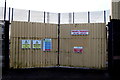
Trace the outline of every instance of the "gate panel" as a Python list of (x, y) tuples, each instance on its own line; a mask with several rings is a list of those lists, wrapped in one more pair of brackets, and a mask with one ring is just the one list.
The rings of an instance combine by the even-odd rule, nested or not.
[[(11, 23), (11, 28), (10, 47), (10, 67), (17, 68), (23, 68), (42, 67), (53, 66), (57, 66), (58, 62), (58, 29), (56, 24), (37, 23), (27, 22), (17, 22), (15, 21)], [(89, 68), (105, 68), (106, 66), (106, 28), (104, 23), (91, 23), (87, 24), (61, 24), (60, 27), (60, 49), (59, 60), (60, 66), (78, 67)], [(46, 39), (51, 39), (52, 41), (52, 50), (47, 52), (43, 51), (43, 40)], [(89, 32), (89, 34), (87, 35), (71, 35), (71, 31), (74, 30), (80, 30)], [(22, 48), (22, 40), (31, 40), (31, 48), (23, 49)], [(41, 40), (41, 49), (33, 49), (33, 44), (32, 40)], [(81, 53), (77, 53), (75, 52), (77, 49), (81, 51)]]
[[(61, 31), (60, 38), (60, 65), (63, 66), (70, 66), (75, 67), (92, 68), (105, 68), (106, 66), (106, 27), (104, 23), (91, 23), (89, 24), (65, 24), (61, 25), (60, 30)], [(71, 30), (88, 30), (89, 32), (89, 34), (87, 35), (71, 35)], [(81, 47), (83, 48), (83, 52), (81, 53), (75, 53), (74, 50), (75, 47)]]
[[(17, 68), (24, 68), (39, 67), (56, 66), (57, 64), (57, 43), (58, 45), (57, 40), (58, 42), (57, 37), (57, 25), (55, 24), (48, 24), (40, 23), (24, 22), (17, 22), (15, 21), (11, 23), (11, 32), (10, 43), (11, 41), (10, 46), (10, 67)], [(47, 38), (52, 39), (52, 50), (47, 52), (43, 51), (42, 47), (43, 45), (43, 40)], [(31, 48), (27, 49), (22, 49), (22, 40), (31, 40)], [(41, 49), (33, 49), (32, 47), (33, 45), (32, 40), (41, 40)]]

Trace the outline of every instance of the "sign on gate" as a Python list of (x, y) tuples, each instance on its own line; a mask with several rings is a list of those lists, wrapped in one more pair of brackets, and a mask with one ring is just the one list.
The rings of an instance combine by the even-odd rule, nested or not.
[(22, 40), (22, 48), (24, 49), (31, 48), (31, 40)]
[(88, 35), (89, 33), (89, 31), (87, 30), (71, 30), (71, 35)]
[(52, 49), (52, 40), (50, 39), (44, 39), (43, 42), (43, 51), (51, 51)]
[(73, 51), (75, 52), (73, 53), (82, 53), (83, 51), (83, 47), (74, 47)]
[(41, 47), (41, 40), (33, 40), (33, 45), (32, 45), (34, 49), (40, 49)]

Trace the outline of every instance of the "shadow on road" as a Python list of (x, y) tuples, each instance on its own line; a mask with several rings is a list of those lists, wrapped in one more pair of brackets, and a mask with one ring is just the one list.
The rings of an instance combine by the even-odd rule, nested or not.
[(2, 80), (42, 80), (46, 79), (51, 80), (77, 80), (75, 79), (80, 80), (110, 80), (110, 76), (108, 74), (106, 70), (93, 70), (79, 69), (63, 68), (37, 68), (33, 69), (11, 69), (5, 72), (7, 73), (3, 74)]

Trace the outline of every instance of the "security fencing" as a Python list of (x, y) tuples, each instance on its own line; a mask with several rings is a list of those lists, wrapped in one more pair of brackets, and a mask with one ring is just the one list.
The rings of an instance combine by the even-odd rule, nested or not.
[[(0, 7), (0, 20), (18, 21), (34, 22), (49, 23), (59, 24), (58, 23), (58, 15), (59, 13), (54, 13), (42, 11), (41, 11), (25, 10), (12, 8), (8, 8), (4, 9), (4, 7)], [(81, 23), (105, 23), (109, 22), (110, 10), (105, 10), (103, 11), (96, 11), (88, 12), (90, 11), (86, 12), (80, 12), (64, 13), (60, 13), (60, 22), (62, 24), (72, 24), (76, 23), (74, 24)], [(6, 14), (5, 12), (6, 9)]]

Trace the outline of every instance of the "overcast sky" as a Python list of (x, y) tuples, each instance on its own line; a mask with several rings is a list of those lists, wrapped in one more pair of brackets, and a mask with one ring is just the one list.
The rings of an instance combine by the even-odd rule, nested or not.
[[(30, 10), (28, 9), (33, 10), (41, 11), (56, 12), (77, 12), (92, 11), (96, 11), (107, 10), (111, 8), (111, 0), (7, 0), (7, 7), (9, 7), (21, 9), (25, 9)], [(3, 7), (4, 5), (4, 0), (0, 0), (0, 7)]]

